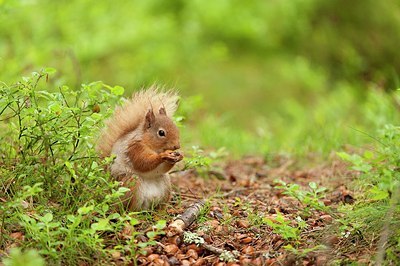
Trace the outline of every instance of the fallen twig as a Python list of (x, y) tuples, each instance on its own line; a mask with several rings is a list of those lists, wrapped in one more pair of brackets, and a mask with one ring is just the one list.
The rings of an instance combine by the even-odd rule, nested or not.
[(218, 248), (213, 246), (206, 243), (199, 244), (202, 245), (200, 246), (211, 252), (215, 254), (218, 254), (219, 255), (225, 251), (226, 252), (224, 249)]
[(225, 193), (220, 195), (216, 195), (215, 198), (226, 198), (230, 196), (239, 192), (246, 191), (250, 189), (248, 188), (241, 188), (243, 187), (240, 188), (231, 190), (231, 191)]
[(205, 200), (201, 200), (193, 204), (187, 209), (186, 209), (184, 213), (180, 215), (168, 226), (169, 231), (168, 229), (167, 236), (170, 237), (182, 233), (184, 229), (188, 227), (198, 216), (203, 208), (205, 204)]
[(179, 194), (181, 198), (190, 199), (200, 199), (203, 197), (199, 196), (193, 194), (185, 193), (181, 193)]
[(204, 248), (205, 249), (217, 255), (224, 260), (229, 261), (236, 261), (236, 258), (241, 254), (236, 250), (230, 251), (219, 248), (216, 247), (206, 243), (203, 237), (199, 236), (197, 233), (189, 232), (184, 232), (184, 236), (183, 240), (184, 242), (189, 244), (193, 243)]

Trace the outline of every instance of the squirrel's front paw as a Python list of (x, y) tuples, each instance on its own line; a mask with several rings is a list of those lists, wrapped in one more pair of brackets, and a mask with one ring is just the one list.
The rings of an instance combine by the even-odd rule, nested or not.
[(183, 159), (183, 155), (180, 152), (176, 151), (172, 151), (168, 150), (160, 154), (161, 158), (166, 162), (174, 164), (182, 160)]

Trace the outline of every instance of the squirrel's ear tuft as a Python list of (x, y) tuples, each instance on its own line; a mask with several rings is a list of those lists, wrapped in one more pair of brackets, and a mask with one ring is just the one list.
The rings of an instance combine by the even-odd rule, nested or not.
[(161, 107), (159, 110), (159, 114), (162, 115), (166, 115), (166, 111), (164, 107)]
[(155, 116), (152, 109), (151, 109), (146, 113), (145, 120), (145, 129), (152, 128), (150, 127), (154, 124), (155, 120)]

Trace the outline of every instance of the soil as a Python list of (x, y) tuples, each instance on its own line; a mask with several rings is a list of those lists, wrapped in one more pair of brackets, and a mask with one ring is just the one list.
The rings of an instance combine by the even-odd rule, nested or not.
[[(354, 260), (364, 263), (373, 250), (369, 249), (349, 251), (344, 249), (348, 243), (346, 236), (338, 234), (336, 221), (342, 214), (337, 211), (338, 205), (351, 204), (355, 201), (353, 193), (346, 186), (356, 173), (350, 172), (345, 164), (334, 159), (325, 165), (302, 169), (289, 159), (280, 157), (267, 161), (257, 157), (248, 157), (243, 159), (224, 163), (207, 172), (185, 171), (175, 172), (172, 176), (175, 193), (172, 204), (167, 207), (167, 212), (173, 216), (183, 213), (190, 205), (204, 198), (208, 203), (203, 214), (184, 231), (195, 233), (202, 237), (207, 245), (216, 249), (208, 249), (201, 245), (184, 243), (182, 234), (170, 237), (161, 235), (156, 246), (146, 248), (147, 254), (138, 256), (138, 264), (149, 265), (325, 265), (338, 259)], [(328, 209), (323, 211), (310, 208), (307, 204), (285, 194), (284, 190), (277, 188), (276, 179), (292, 184), (300, 184), (300, 189), (310, 191), (309, 182), (315, 182), (320, 187), (326, 187), (325, 196), (320, 199)], [(300, 217), (304, 227), (299, 231), (297, 239), (284, 237), (278, 232), (273, 230), (264, 220), (269, 219), (275, 223), (279, 215), (283, 215), (285, 223), (293, 228), (298, 228)], [(235, 255), (235, 259), (229, 262), (221, 260), (220, 251), (230, 252)]]

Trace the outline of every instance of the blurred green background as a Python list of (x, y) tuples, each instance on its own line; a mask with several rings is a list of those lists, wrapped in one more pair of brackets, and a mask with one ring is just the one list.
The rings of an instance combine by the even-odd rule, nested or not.
[(126, 97), (134, 90), (155, 83), (177, 88), (183, 96), (181, 114), (186, 116), (185, 127), (182, 131), (185, 144), (211, 148), (225, 147), (234, 154), (283, 152), (327, 154), (332, 150), (342, 149), (344, 144), (357, 145), (373, 141), (371, 135), (385, 123), (398, 123), (400, 101), (397, 93), (400, 64), (398, 49), (400, 42), (400, 2), (396, 0), (375, 1), (369, 0), (291, 0), (251, 1), (221, 0), (206, 1), (194, 0), (147, 1), (41, 0), (0, 0), (0, 80), (9, 84), (46, 66), (58, 69), (57, 75), (51, 79), (53, 89), (65, 83), (72, 88), (84, 83), (101, 80), (110, 85), (122, 85), (126, 90)]

